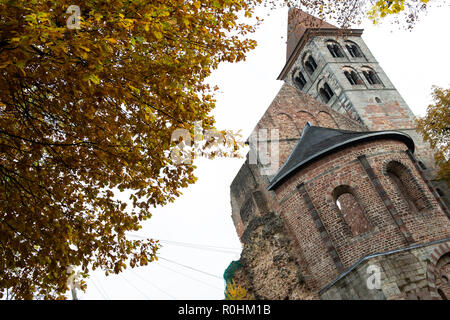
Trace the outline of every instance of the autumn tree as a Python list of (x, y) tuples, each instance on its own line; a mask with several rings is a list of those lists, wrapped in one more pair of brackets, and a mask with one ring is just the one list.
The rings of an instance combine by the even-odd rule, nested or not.
[(445, 0), (338, 0), (287, 0), (283, 1), (271, 0), (264, 0), (263, 2), (266, 7), (272, 8), (283, 7), (285, 6), (300, 9), (305, 12), (334, 24), (342, 28), (348, 28), (360, 24), (363, 20), (368, 19), (375, 24), (382, 22), (388, 17), (392, 18), (392, 22), (400, 25), (408, 29), (412, 29), (421, 15), (425, 14), (430, 5), (445, 5)]
[(246, 289), (236, 284), (234, 280), (230, 281), (232, 282), (227, 282), (225, 292), (225, 300), (254, 300), (254, 297), (250, 294), (248, 293)]
[(258, 0), (206, 0), (198, 1), (172, 0), (156, 1), (138, 0), (68, 1), (20, 0), (0, 0), (0, 297), (5, 292), (19, 299), (30, 299), (37, 296), (47, 299), (62, 298), (67, 290), (68, 266), (78, 266), (86, 278), (90, 269), (102, 268), (107, 273), (118, 273), (128, 266), (145, 265), (156, 258), (158, 243), (152, 239), (133, 241), (126, 238), (126, 232), (138, 230), (142, 221), (151, 217), (151, 209), (175, 200), (182, 189), (195, 181), (192, 163), (174, 163), (170, 155), (177, 141), (171, 139), (174, 130), (182, 128), (193, 134), (194, 123), (200, 123), (205, 130), (214, 128), (214, 120), (210, 113), (215, 105), (213, 90), (205, 80), (220, 62), (240, 62), (257, 43), (246, 38), (254, 29), (253, 9)]
[(439, 168), (438, 177), (445, 180), (450, 188), (450, 89), (445, 89), (437, 86), (433, 88), (432, 96), (434, 103), (429, 105), (425, 116), (416, 120), (417, 126), (417, 131), (421, 133), (424, 138), (424, 140), (429, 142), (432, 148), (436, 150), (435, 157), (436, 163)]

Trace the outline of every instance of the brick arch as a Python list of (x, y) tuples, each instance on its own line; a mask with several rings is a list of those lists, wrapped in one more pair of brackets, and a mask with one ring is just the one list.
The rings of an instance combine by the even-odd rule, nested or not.
[(307, 122), (310, 122), (311, 125), (317, 125), (318, 122), (315, 116), (311, 113), (307, 111), (301, 110), (294, 115), (295, 121), (300, 132), (303, 131), (304, 128)]
[[(357, 195), (356, 188), (345, 184), (341, 184), (334, 188), (331, 194), (333, 209), (337, 211), (342, 224), (344, 225), (344, 229), (347, 235), (351, 237), (366, 233), (371, 230), (371, 225), (366, 215), (366, 210), (360, 199)], [(339, 200), (341, 207), (337, 205)]]
[(335, 120), (328, 112), (324, 111), (320, 111), (317, 115), (317, 119), (320, 125), (324, 127), (339, 129), (338, 123)]
[(288, 114), (283, 112), (280, 112), (273, 116), (273, 120), (277, 129), (279, 129), (279, 138), (281, 139), (292, 138), (296, 138), (300, 137), (301, 132), (298, 127), (296, 122), (294, 120), (291, 115)]
[(431, 252), (429, 256), (429, 260), (427, 266), (427, 275), (428, 287), (432, 300), (442, 300), (438, 292), (438, 288), (436, 286), (437, 278), (439, 269), (437, 267), (440, 260), (446, 256), (450, 255), (450, 242), (446, 242), (441, 244), (440, 244)]
[[(409, 209), (420, 211), (426, 208), (430, 208), (432, 204), (426, 195), (425, 191), (418, 182), (416, 177), (410, 167), (400, 159), (388, 159), (383, 161), (383, 174), (396, 190), (400, 193), (399, 195), (403, 200), (408, 202)], [(400, 181), (394, 181), (396, 175)]]
[(340, 186), (344, 185), (349, 187), (350, 188), (355, 191), (358, 190), (358, 186), (353, 182), (348, 182), (344, 180), (345, 181), (331, 181), (328, 186), (325, 198), (328, 203), (334, 203), (333, 192), (336, 189)]

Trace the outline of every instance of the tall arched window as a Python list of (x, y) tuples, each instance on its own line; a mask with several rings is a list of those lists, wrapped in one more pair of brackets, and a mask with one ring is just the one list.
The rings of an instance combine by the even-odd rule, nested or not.
[(349, 53), (351, 57), (363, 57), (362, 53), (359, 47), (354, 42), (348, 41), (347, 40), (345, 47), (346, 45), (347, 50)]
[(331, 55), (335, 58), (340, 57), (344, 57), (344, 55), (340, 47), (336, 42), (332, 41), (328, 41), (327, 46), (328, 49)]
[(343, 185), (336, 188), (333, 192), (333, 196), (335, 203), (339, 210), (344, 220), (349, 227), (353, 235), (358, 235), (366, 232), (370, 230), (370, 226), (366, 218), (362, 207), (355, 196), (353, 190), (349, 186)]
[(363, 67), (365, 68), (362, 68), (362, 72), (368, 83), (372, 85), (378, 84), (382, 84), (382, 83), (375, 71), (372, 69), (367, 67)]
[(299, 71), (295, 73), (293, 78), (294, 82), (300, 90), (302, 90), (306, 84), (307, 82), (302, 72), (300, 71)]
[(328, 103), (333, 96), (334, 96), (334, 92), (332, 90), (326, 82), (324, 82), (319, 88), (319, 93), (322, 98), (324, 102), (324, 103)]
[(387, 166), (387, 174), (397, 193), (406, 205), (411, 212), (417, 212), (421, 210), (425, 207), (424, 196), (421, 190), (417, 187), (413, 177), (403, 164), (395, 161), (391, 161)]
[(304, 61), (304, 66), (307, 71), (311, 76), (317, 68), (317, 65), (314, 59), (311, 55), (307, 55), (305, 60)]
[(357, 73), (352, 69), (350, 68), (346, 68), (348, 69), (344, 69), (344, 74), (348, 80), (351, 85), (358, 85), (363, 84), (362, 80), (361, 79)]

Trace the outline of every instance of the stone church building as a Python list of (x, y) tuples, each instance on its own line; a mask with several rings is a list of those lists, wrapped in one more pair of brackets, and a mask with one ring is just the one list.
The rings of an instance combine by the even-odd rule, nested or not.
[[(278, 150), (278, 166), (268, 176), (263, 169), (268, 165), (258, 153), (255, 161), (250, 154), (231, 185), (232, 218), (243, 247), (240, 260), (232, 263), (226, 273), (257, 299), (450, 299), (450, 229), (449, 190), (444, 182), (435, 180), (436, 169), (432, 150), (415, 131), (414, 115), (391, 82), (361, 37), (363, 30), (338, 28), (295, 9), (290, 9), (288, 23), (287, 61), (278, 79), (285, 82), (254, 130), (258, 146), (265, 142), (273, 153)], [(278, 132), (274, 139), (270, 132)]]

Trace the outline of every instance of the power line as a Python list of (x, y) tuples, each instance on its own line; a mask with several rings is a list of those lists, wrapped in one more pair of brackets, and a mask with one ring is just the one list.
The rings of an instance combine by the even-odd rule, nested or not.
[[(232, 254), (240, 253), (241, 249), (228, 247), (215, 246), (211, 246), (198, 244), (182, 242), (167, 240), (160, 239), (159, 241), (162, 242), (169, 244), (181, 246), (207, 250), (212, 251), (214, 251), (226, 253), (234, 253)], [(133, 234), (128, 234), (128, 235), (143, 239), (147, 239), (149, 238), (141, 235)]]
[(239, 253), (240, 252), (236, 249), (231, 249), (233, 250), (227, 249), (223, 249), (205, 246), (196, 245), (190, 244), (186, 244), (167, 241), (161, 240), (160, 241), (166, 244), (184, 247), (196, 249), (201, 250), (216, 252), (229, 254), (233, 254), (234, 255)]
[(197, 272), (202, 273), (209, 276), (222, 280), (223, 280), (222, 277), (220, 277), (216, 275), (200, 270), (177, 262), (164, 258), (160, 256), (157, 258), (160, 259), (170, 262), (174, 264), (176, 264), (188, 269), (193, 270)]
[(223, 290), (223, 289), (210, 284), (201, 280), (187, 275), (183, 273), (173, 269), (167, 266), (159, 264), (154, 264), (160, 267), (171, 271), (178, 274), (195, 281), (203, 284), (212, 288), (219, 290)]
[(91, 280), (97, 290), (103, 298), (105, 300), (109, 300), (109, 299), (97, 285), (95, 281), (94, 282), (94, 278), (89, 279)]
[(160, 288), (151, 282), (147, 279), (143, 277), (136, 272), (133, 273), (133, 274), (143, 280), (148, 283), (155, 288), (161, 292), (162, 292), (166, 295), (175, 300), (177, 300), (177, 298)]
[(110, 300), (109, 293), (108, 295), (107, 291), (102, 284), (102, 281), (97, 279), (98, 280), (98, 284), (100, 288), (104, 293), (108, 300)]
[(127, 279), (121, 274), (119, 274), (119, 276), (134, 288), (146, 298), (146, 299), (151, 300), (148, 296), (131, 282)]

